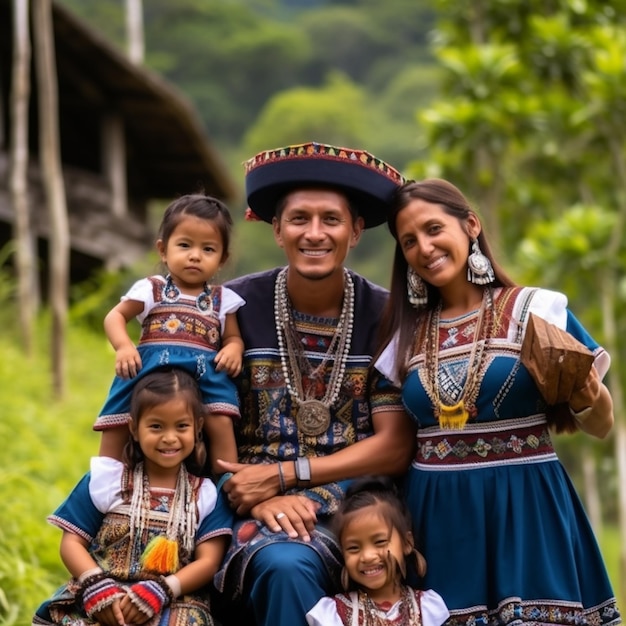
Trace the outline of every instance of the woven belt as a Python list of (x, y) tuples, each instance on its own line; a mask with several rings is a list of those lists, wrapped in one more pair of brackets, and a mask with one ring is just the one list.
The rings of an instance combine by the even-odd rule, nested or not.
[(418, 432), (417, 448), (414, 463), (435, 470), (450, 468), (455, 469), (460, 466), (470, 466), (475, 467), (495, 463), (532, 463), (556, 458), (550, 435), (544, 418), (532, 417), (481, 424), (469, 424), (462, 430), (445, 430), (430, 428)]

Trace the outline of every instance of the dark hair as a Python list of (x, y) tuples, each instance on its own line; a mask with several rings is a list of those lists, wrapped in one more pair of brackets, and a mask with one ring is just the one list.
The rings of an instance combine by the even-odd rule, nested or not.
[[(396, 529), (403, 542), (412, 531), (412, 520), (409, 510), (396, 485), (390, 477), (381, 475), (371, 475), (354, 480), (349, 486), (344, 497), (331, 521), (331, 527), (340, 544), (347, 519), (354, 513), (369, 506), (378, 506), (379, 513), (390, 529)], [(418, 575), (423, 576), (426, 570), (426, 563), (424, 557), (414, 549), (415, 564)], [(401, 571), (405, 572), (404, 564), (398, 564)], [(344, 585), (348, 591), (348, 585)]]
[(221, 236), (223, 245), (223, 252), (222, 261), (229, 257), (230, 242), (233, 224), (232, 218), (228, 209), (224, 203), (213, 197), (201, 193), (184, 195), (173, 201), (165, 210), (158, 232), (158, 238), (166, 245), (174, 230), (186, 215), (213, 222)]
[[(397, 188), (393, 195), (387, 220), (389, 229), (396, 242), (391, 278), (390, 295), (382, 317), (380, 328), (380, 348), (377, 356), (392, 339), (395, 333), (399, 330), (399, 337), (395, 368), (400, 379), (404, 378), (408, 360), (412, 355), (415, 337), (415, 329), (419, 318), (438, 305), (440, 298), (439, 290), (426, 282), (428, 294), (428, 304), (419, 310), (414, 308), (408, 301), (407, 292), (407, 275), (408, 265), (397, 239), (397, 228), (396, 223), (398, 214), (414, 200), (421, 200), (441, 206), (445, 213), (457, 218), (463, 227), (470, 215), (477, 215), (466, 198), (456, 186), (443, 179), (432, 178), (419, 181), (409, 181)], [(487, 240), (484, 230), (482, 227), (477, 239), (482, 252), (490, 261), (494, 269), (495, 279), (491, 287), (506, 287), (516, 285), (496, 261)]]
[[(186, 467), (192, 474), (201, 474), (206, 458), (206, 450), (202, 437), (202, 421), (205, 415), (205, 410), (199, 388), (193, 377), (184, 370), (175, 368), (161, 368), (147, 374), (138, 380), (134, 387), (131, 398), (130, 414), (132, 423), (136, 431), (143, 414), (148, 410), (163, 403), (167, 402), (175, 397), (184, 397), (193, 416), (195, 430), (197, 434), (197, 442), (193, 452), (185, 460)], [(132, 470), (144, 457), (142, 450), (133, 437), (129, 437), (123, 453), (124, 463)]]

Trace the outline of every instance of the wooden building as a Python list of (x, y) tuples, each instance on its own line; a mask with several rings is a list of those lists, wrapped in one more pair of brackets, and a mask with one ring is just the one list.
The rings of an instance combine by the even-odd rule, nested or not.
[[(159, 198), (168, 201), (184, 193), (201, 190), (231, 203), (237, 195), (237, 187), (207, 137), (197, 114), (188, 102), (178, 91), (156, 74), (130, 62), (124, 54), (64, 7), (53, 2), (52, 12), (57, 64), (60, 141), (70, 228), (72, 281), (83, 280), (97, 267), (115, 268), (129, 265), (153, 247), (154, 233), (148, 218), (148, 203)], [(10, 134), (10, 102), (12, 59), (12, 0), (0, 0), (0, 248), (12, 238), (13, 213), (8, 190), (8, 154)], [(30, 163), (29, 170), (29, 192), (32, 224), (36, 231), (40, 253), (45, 265), (48, 218), (39, 168), (38, 141), (37, 87), (34, 66), (31, 70), (31, 90), (29, 124)]]

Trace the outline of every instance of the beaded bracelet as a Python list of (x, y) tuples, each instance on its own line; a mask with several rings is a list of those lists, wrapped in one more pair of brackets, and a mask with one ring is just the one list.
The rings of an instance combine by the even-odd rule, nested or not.
[(103, 573), (102, 567), (97, 566), (97, 567), (92, 568), (85, 571), (77, 578), (78, 585), (84, 585), (85, 581), (89, 579), (93, 576)]
[(282, 462), (279, 461), (277, 464), (278, 466), (278, 471), (279, 485), (280, 493), (285, 493), (286, 489), (286, 484), (283, 470), (282, 466)]

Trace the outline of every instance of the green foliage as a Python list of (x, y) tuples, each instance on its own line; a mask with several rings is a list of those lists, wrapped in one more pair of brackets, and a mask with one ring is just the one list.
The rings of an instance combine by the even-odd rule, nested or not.
[[(8, 261), (14, 252), (14, 244), (10, 241), (1, 248), (0, 249), (0, 302), (7, 303), (15, 296), (17, 291), (16, 286), (12, 272), (8, 265)], [(1, 319), (6, 315), (0, 313), (0, 324), (5, 320)]]
[(363, 145), (365, 141), (368, 118), (365, 94), (358, 86), (340, 74), (334, 74), (322, 88), (297, 88), (282, 92), (271, 99), (260, 115), (256, 123), (247, 133), (244, 144), (249, 154), (253, 154), (263, 149), (298, 143), (304, 143), (311, 140), (343, 146)]
[(368, 14), (355, 8), (336, 6), (309, 12), (301, 16), (299, 24), (310, 39), (314, 52), (312, 61), (308, 69), (310, 81), (322, 80), (330, 68), (341, 71), (356, 81), (365, 81), (372, 67), (385, 51), (388, 35), (382, 32)]
[(88, 467), (89, 457), (97, 453), (98, 435), (90, 429), (105, 397), (113, 372), (113, 357), (102, 334), (94, 334), (74, 325), (70, 331), (68, 395), (61, 401), (55, 401), (52, 394), (46, 345), (48, 329), (45, 320), (41, 319), (38, 324), (39, 335), (37, 356), (30, 360), (21, 353), (16, 343), (10, 339), (3, 345), (3, 358), (0, 362), (0, 393), (3, 403), (0, 436), (6, 443), (0, 479), (2, 485), (3, 503), (0, 509), (0, 624), (30, 625), (33, 612), (68, 576), (58, 556), (61, 532), (45, 522), (46, 518), (61, 502)]
[[(281, 92), (299, 88), (318, 89), (333, 73), (345, 74), (367, 97), (364, 109), (375, 109), (373, 120), (356, 138), (371, 146), (381, 146), (387, 155), (404, 158), (408, 151), (389, 149), (395, 140), (399, 143), (413, 125), (413, 112), (392, 116), (377, 104), (402, 70), (432, 62), (425, 40), (433, 22), (433, 10), (411, 0), (396, 0), (392, 3), (357, 0), (350, 2), (267, 0), (222, 0), (213, 4), (201, 0), (154, 0), (143, 3), (147, 66), (163, 75), (182, 90), (195, 105), (213, 141), (227, 154), (240, 152), (239, 143), (269, 102)], [(74, 11), (121, 48), (125, 49), (125, 25), (122, 5), (116, 0), (61, 0)], [(321, 134), (332, 135), (336, 130), (332, 116), (326, 129), (323, 115), (317, 118), (316, 133), (321, 125)], [(432, 85), (414, 103), (415, 108), (426, 100)], [(278, 145), (277, 137), (272, 137), (262, 148)], [(390, 138), (385, 141), (385, 126), (393, 125)]]
[[(71, 286), (69, 320), (71, 324), (76, 323), (86, 326), (99, 333), (102, 331), (104, 317), (120, 300), (136, 280), (162, 271), (155, 252), (150, 254), (143, 260), (130, 267), (113, 272), (105, 270), (97, 271), (89, 280)], [(128, 332), (133, 331), (131, 325)]]

